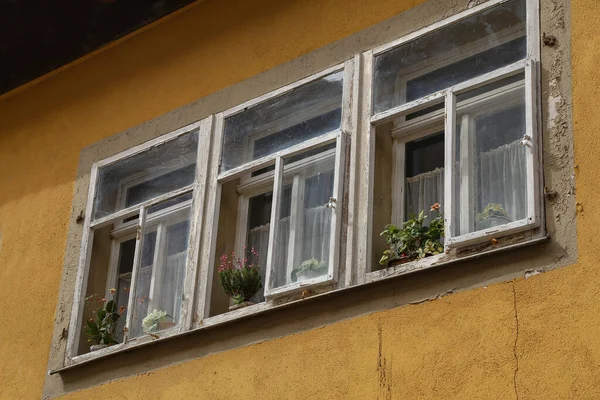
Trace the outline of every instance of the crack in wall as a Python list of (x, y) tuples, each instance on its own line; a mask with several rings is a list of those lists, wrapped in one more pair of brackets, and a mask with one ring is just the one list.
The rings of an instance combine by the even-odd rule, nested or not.
[(517, 347), (519, 335), (519, 322), (517, 308), (517, 304), (516, 291), (514, 281), (512, 285), (513, 295), (513, 303), (515, 322), (516, 331), (514, 343), (513, 348), (513, 353), (515, 360), (515, 368), (513, 376), (513, 383), (515, 395), (517, 400), (519, 400), (519, 396), (517, 386), (517, 376), (519, 368), (519, 361), (517, 351)]
[(388, 366), (387, 359), (383, 356), (382, 343), (382, 329), (380, 325), (378, 328), (378, 358), (377, 367), (379, 378), (379, 386), (378, 399), (384, 399), (388, 400), (392, 399), (392, 369), (391, 361)]

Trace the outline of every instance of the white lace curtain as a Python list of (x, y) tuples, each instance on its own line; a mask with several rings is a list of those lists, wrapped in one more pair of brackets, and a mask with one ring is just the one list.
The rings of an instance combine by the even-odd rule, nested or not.
[(512, 222), (526, 217), (527, 209), (527, 197), (526, 148), (518, 140), (481, 154), (480, 163), (481, 210), (489, 203), (501, 204)]
[[(320, 206), (304, 210), (304, 228), (302, 252), (302, 260), (306, 260), (314, 257), (327, 263), (329, 258), (329, 241), (331, 229), (331, 216), (332, 210), (324, 206)], [(276, 273), (275, 279), (278, 285), (283, 285), (288, 278), (286, 269), (289, 237), (289, 216), (279, 220), (279, 244), (276, 255), (277, 265), (282, 267), (274, 272)], [(254, 246), (259, 254), (259, 261), (263, 282), (266, 275), (266, 257), (268, 249), (269, 229), (269, 224), (268, 224), (251, 229), (248, 236), (248, 247)], [(258, 301), (265, 300), (261, 293), (254, 298)]]
[[(479, 213), (483, 210), (487, 204), (492, 203), (501, 204), (507, 213), (510, 220), (515, 221), (526, 217), (527, 198), (526, 193), (527, 184), (526, 161), (526, 148), (520, 144), (519, 140), (480, 154), (479, 163), (479, 176), (477, 180), (479, 191), (476, 195), (480, 197), (474, 202), (479, 205)], [(427, 211), (429, 220), (434, 216), (429, 211), (432, 204), (438, 202), (443, 205), (444, 191), (444, 168), (437, 169), (411, 177), (406, 179), (407, 206), (408, 216), (412, 213), (418, 214), (422, 210)]]
[[(150, 292), (152, 280), (153, 266), (149, 266), (140, 268), (137, 280), (136, 301), (132, 326), (132, 337), (141, 336), (143, 333), (141, 325), (143, 318), (155, 308), (167, 312), (168, 316), (173, 318), (173, 321), (178, 322), (180, 316), (183, 285), (187, 255), (187, 251), (185, 251), (168, 256), (165, 262), (161, 277), (160, 282), (155, 282), (155, 285), (161, 285), (155, 288), (156, 297), (150, 300)], [(168, 322), (173, 322), (169, 317)]]
[[(444, 196), (444, 168), (437, 168), (432, 171), (426, 172), (406, 179), (407, 211), (405, 219), (408, 219), (411, 214), (418, 214), (422, 211), (425, 211), (428, 217), (427, 222), (435, 217), (434, 213), (430, 212), (431, 206), (435, 203), (443, 204)], [(443, 212), (443, 206), (439, 210)]]

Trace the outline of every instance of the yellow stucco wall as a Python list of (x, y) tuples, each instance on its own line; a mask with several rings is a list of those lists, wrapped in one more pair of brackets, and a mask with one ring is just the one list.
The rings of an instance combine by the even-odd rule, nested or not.
[[(600, 78), (597, 69), (600, 53), (600, 41), (592, 40), (600, 23), (600, 3), (595, 0), (576, 0), (572, 5), (574, 130), (577, 171), (577, 198), (584, 210), (578, 216), (579, 263), (531, 278), (461, 293), (425, 304), (400, 308), (334, 324), (327, 327), (215, 355), (72, 394), (66, 398), (231, 398), (234, 393), (244, 393), (247, 398), (387, 398), (515, 398), (515, 375), (519, 398), (600, 398), (600, 275), (598, 264), (600, 214), (595, 210), (600, 111), (593, 100), (600, 98)], [(418, 4), (422, 0), (368, 0), (240, 1), (232, 8), (231, 2), (211, 0), (89, 59), (0, 100), (0, 303), (3, 309), (0, 327), (0, 399), (40, 398), (45, 376), (79, 152), (83, 147), (360, 30)]]

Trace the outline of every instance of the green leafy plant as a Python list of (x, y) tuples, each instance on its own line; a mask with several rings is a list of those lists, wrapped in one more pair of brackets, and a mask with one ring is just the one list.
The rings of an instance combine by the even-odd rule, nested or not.
[(159, 330), (159, 325), (162, 323), (167, 322), (170, 318), (172, 321), (172, 317), (168, 316), (166, 311), (158, 310), (154, 309), (151, 313), (146, 316), (142, 321), (143, 331), (147, 333), (151, 333), (155, 332)]
[(502, 204), (494, 203), (488, 203), (482, 212), (477, 214), (476, 219), (479, 222), (493, 217), (497, 218), (508, 219), (508, 215), (504, 208)]
[(294, 283), (297, 279), (297, 275), (308, 274), (306, 273), (314, 272), (318, 275), (322, 275), (326, 273), (328, 269), (328, 267), (326, 263), (315, 258), (311, 258), (311, 259), (303, 261), (299, 266), (294, 268), (291, 273), (291, 278)]
[(379, 264), (384, 265), (393, 260), (405, 258), (422, 258), (443, 252), (443, 246), (439, 241), (444, 235), (444, 222), (442, 214), (439, 211), (440, 206), (438, 202), (431, 206), (431, 211), (435, 211), (439, 214), (430, 222), (429, 226), (423, 226), (427, 217), (423, 210), (417, 215), (412, 214), (408, 220), (404, 222), (401, 228), (391, 224), (387, 225), (380, 235), (385, 237), (386, 241), (389, 246), (389, 250), (385, 250)]
[[(118, 343), (114, 337), (114, 333), (116, 326), (116, 322), (124, 311), (126, 307), (122, 306), (117, 311), (117, 306), (115, 300), (108, 301), (96, 294), (86, 297), (86, 301), (96, 306), (96, 310), (92, 311), (92, 316), (87, 320), (85, 329), (88, 338), (88, 342), (98, 344), (104, 344), (109, 345)], [(111, 288), (110, 293), (113, 294), (117, 291)]]
[[(218, 271), (220, 282), (225, 293), (232, 298), (234, 304), (240, 304), (249, 301), (262, 287), (262, 280), (259, 267), (253, 263), (249, 263), (245, 253), (243, 258), (236, 258), (234, 251), (229, 258), (226, 254), (222, 254), (220, 258), (220, 265)], [(251, 252), (256, 263), (258, 259), (258, 254), (253, 246)], [(244, 246), (244, 254), (248, 248)]]

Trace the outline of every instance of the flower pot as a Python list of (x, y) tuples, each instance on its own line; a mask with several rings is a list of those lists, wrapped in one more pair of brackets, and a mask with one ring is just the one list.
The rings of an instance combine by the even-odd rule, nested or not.
[(158, 325), (157, 330), (160, 331), (165, 330), (176, 326), (178, 325), (174, 322), (159, 322)]
[(388, 268), (390, 267), (394, 267), (413, 261), (417, 259), (417, 258), (416, 254), (412, 256), (404, 256), (397, 259), (391, 260), (388, 263)]
[(509, 218), (505, 216), (497, 215), (499, 216), (491, 216), (486, 218), (482, 220), (477, 223), (477, 229), (480, 230), (486, 229), (505, 224), (511, 222)]
[(253, 305), (255, 305), (255, 303), (251, 301), (247, 301), (239, 304), (234, 304), (228, 307), (230, 311), (246, 307)]
[(108, 345), (106, 344), (95, 344), (90, 346), (90, 351), (93, 351), (91, 352), (98, 350), (108, 347)]
[(296, 282), (308, 280), (310, 279), (317, 278), (326, 274), (321, 271), (315, 270), (306, 270), (308, 271), (298, 272), (296, 275)]

